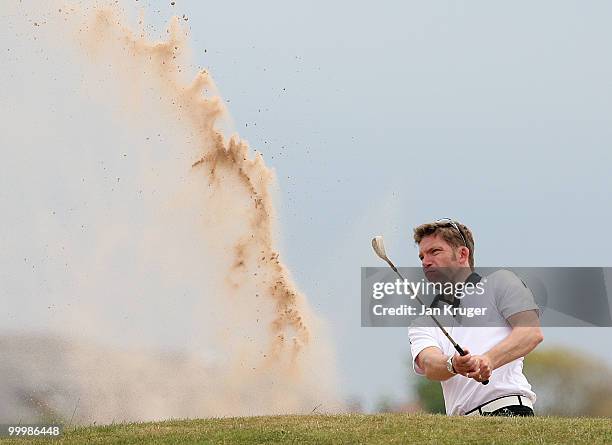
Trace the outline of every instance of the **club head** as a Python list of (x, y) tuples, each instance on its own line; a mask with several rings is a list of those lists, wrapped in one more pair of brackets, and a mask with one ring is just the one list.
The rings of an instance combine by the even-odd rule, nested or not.
[(372, 245), (373, 249), (378, 256), (383, 260), (387, 260), (387, 257), (384, 246), (383, 237), (379, 235), (380, 236), (375, 236), (372, 240)]

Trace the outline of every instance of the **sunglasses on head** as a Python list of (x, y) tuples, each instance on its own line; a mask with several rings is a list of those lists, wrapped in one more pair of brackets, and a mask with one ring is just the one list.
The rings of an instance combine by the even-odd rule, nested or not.
[(450, 226), (457, 230), (463, 241), (465, 246), (469, 248), (468, 245), (467, 241), (463, 233), (459, 227), (452, 219), (448, 218), (443, 218), (435, 221), (436, 226), (437, 225), (441, 224), (445, 224)]

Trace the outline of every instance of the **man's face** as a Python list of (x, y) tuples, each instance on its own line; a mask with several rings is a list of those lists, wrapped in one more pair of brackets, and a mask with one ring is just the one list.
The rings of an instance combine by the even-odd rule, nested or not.
[(461, 261), (456, 248), (454, 248), (438, 235), (435, 234), (422, 238), (419, 244), (419, 257), (421, 261), (424, 272), (428, 280), (432, 282), (446, 282), (450, 280), (458, 269), (466, 266)]

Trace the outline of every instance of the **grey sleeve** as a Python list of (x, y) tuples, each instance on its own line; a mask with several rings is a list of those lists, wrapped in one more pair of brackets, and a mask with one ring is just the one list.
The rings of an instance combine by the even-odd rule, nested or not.
[(536, 310), (539, 317), (539, 307), (535, 304), (534, 297), (531, 291), (513, 272), (506, 270), (496, 271), (495, 295), (495, 299), (497, 307), (502, 316), (507, 320), (511, 316), (517, 313), (530, 310)]

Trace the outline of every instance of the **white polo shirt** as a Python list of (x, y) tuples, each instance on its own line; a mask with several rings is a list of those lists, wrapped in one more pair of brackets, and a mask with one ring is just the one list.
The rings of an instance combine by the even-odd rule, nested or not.
[[(459, 326), (451, 317), (445, 317), (442, 322), (452, 338), (461, 346), (472, 354), (483, 354), (507, 337), (512, 329), (506, 320), (513, 314), (528, 310), (538, 310), (531, 292), (514, 273), (506, 270), (499, 270), (482, 279), (484, 293), (477, 298), (478, 304), (470, 304), (470, 296), (466, 296), (461, 302), (461, 306), (480, 306), (483, 302), (493, 310), (487, 312), (488, 322), (495, 326), (479, 327), (469, 327)], [(488, 386), (460, 375), (456, 375), (445, 381), (441, 381), (445, 402), (447, 415), (462, 415), (474, 408), (499, 397), (515, 394), (526, 396), (535, 404), (536, 396), (523, 373), (523, 359), (522, 357), (493, 370)], [(415, 359), (422, 350), (430, 346), (438, 347), (446, 357), (455, 354), (456, 350), (438, 327), (418, 326), (418, 322), (409, 328), (409, 337), (414, 369), (417, 374), (424, 375), (424, 371), (417, 365)]]

